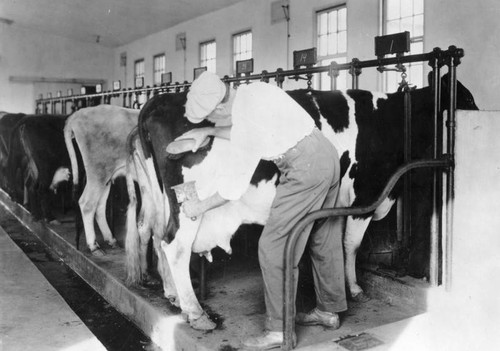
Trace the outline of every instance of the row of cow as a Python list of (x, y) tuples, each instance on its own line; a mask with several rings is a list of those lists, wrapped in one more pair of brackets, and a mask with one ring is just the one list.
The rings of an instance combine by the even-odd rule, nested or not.
[[(161, 275), (165, 297), (181, 308), (194, 329), (208, 330), (216, 327), (200, 306), (192, 287), (189, 269), (191, 252), (202, 254), (211, 259), (210, 251), (217, 246), (231, 254), (230, 239), (241, 224), (254, 223), (265, 225), (279, 178), (279, 172), (273, 162), (261, 161), (243, 197), (210, 211), (194, 221), (182, 214), (172, 186), (195, 180), (200, 198), (212, 195), (215, 169), (224, 165), (224, 151), (228, 141), (217, 138), (211, 139), (209, 144), (195, 153), (189, 152), (173, 157), (167, 153), (166, 146), (176, 138), (191, 129), (211, 125), (207, 120), (194, 126), (184, 116), (186, 92), (156, 95), (139, 111), (108, 105), (84, 108), (69, 116), (39, 116), (5, 115), (0, 119), (0, 158), (2, 185), (17, 201), (27, 202), (33, 214), (41, 218), (52, 219), (47, 197), (56, 190), (59, 183), (71, 178), (75, 187), (84, 182), (83, 192), (76, 192), (84, 226), (87, 245), (93, 255), (106, 254), (97, 243), (94, 225), (94, 218), (106, 243), (111, 247), (116, 247), (116, 242), (106, 220), (106, 202), (113, 179), (125, 175), (129, 200), (127, 214), (126, 252), (127, 283), (136, 284), (148, 279), (146, 252), (151, 237), (158, 259), (158, 271)], [(404, 93), (384, 94), (361, 90), (333, 91), (296, 90), (288, 92), (310, 115), (318, 127), (335, 146), (341, 156), (341, 181), (339, 206), (365, 206), (374, 201), (393, 172), (403, 164), (403, 135)], [(357, 251), (370, 221), (383, 218), (391, 208), (401, 188), (396, 187), (386, 200), (374, 212), (364, 216), (346, 218), (344, 228), (344, 249), (347, 287), (351, 299), (362, 301), (366, 298), (356, 280), (355, 264)], [(412, 107), (413, 158), (429, 158), (433, 139), (433, 95), (431, 87), (411, 91)], [(458, 82), (457, 107), (463, 109), (477, 109), (471, 93)], [(29, 197), (21, 197), (24, 187)], [(448, 93), (443, 83), (443, 97)]]

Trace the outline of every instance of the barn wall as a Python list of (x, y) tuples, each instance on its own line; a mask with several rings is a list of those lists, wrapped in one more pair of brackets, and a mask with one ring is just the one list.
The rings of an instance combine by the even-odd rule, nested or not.
[(500, 110), (500, 100), (497, 93), (500, 89), (500, 66), (497, 61), (500, 54), (499, 38), (500, 34), (500, 1), (494, 0), (471, 1), (465, 0), (426, 0), (425, 46), (428, 52), (437, 46), (444, 48), (451, 44), (464, 48), (465, 56), (459, 68), (458, 75), (459, 79), (473, 92), (476, 102), (480, 109), (489, 110)]
[[(427, 340), (434, 341), (432, 349), (453, 350), (492, 350), (497, 348), (500, 341), (500, 336), (496, 328), (500, 323), (500, 305), (498, 301), (498, 278), (500, 274), (500, 265), (498, 257), (498, 249), (500, 245), (500, 237), (497, 232), (500, 225), (500, 203), (498, 199), (500, 195), (500, 153), (491, 151), (500, 149), (500, 142), (497, 132), (500, 128), (500, 111), (459, 111), (457, 115), (456, 142), (455, 193), (451, 258), (451, 287), (446, 291), (435, 290), (428, 295), (430, 323), (426, 326), (430, 332)], [(419, 334), (414, 330), (414, 335), (422, 335), (422, 329)], [(427, 348), (419, 347), (422, 351)]]
[(100, 45), (78, 42), (59, 36), (49, 35), (20, 27), (15, 24), (8, 26), (0, 23), (0, 111), (33, 113), (35, 108), (34, 102), (40, 93), (46, 97), (47, 92), (52, 92), (54, 96), (59, 89), (66, 95), (68, 89), (72, 87), (75, 93), (80, 91), (80, 84), (55, 83), (11, 82), (8, 78), (12, 76), (21, 77), (40, 77), (74, 79), (111, 79), (113, 68), (113, 49), (107, 48)]
[[(230, 67), (231, 35), (246, 29), (252, 29), (254, 38), (255, 73), (264, 69), (273, 70), (279, 67), (287, 68), (286, 41), (286, 21), (271, 24), (270, 14), (271, 0), (247, 0), (229, 7), (191, 20), (119, 48), (115, 52), (114, 79), (128, 82), (127, 86), (133, 86), (133, 62), (144, 57), (146, 65), (146, 85), (152, 84), (152, 56), (165, 51), (167, 62), (167, 71), (172, 71), (174, 81), (192, 80), (194, 67), (199, 66), (198, 55), (199, 43), (211, 39), (217, 39), (217, 71), (218, 75), (233, 74)], [(496, 0), (486, 0), (479, 2), (472, 2), (468, 0), (447, 0), (437, 1), (425, 0), (425, 52), (431, 51), (435, 46), (445, 49), (452, 44), (465, 49), (466, 55), (459, 69), (459, 77), (471, 90), (477, 98), (477, 102), (482, 109), (500, 109), (500, 100), (496, 98), (495, 93), (500, 87), (500, 82), (494, 78), (500, 76), (500, 66), (495, 64), (495, 56), (499, 51), (496, 41), (500, 34), (500, 28), (497, 24), (500, 13), (500, 3)], [(374, 59), (373, 38), (379, 34), (380, 0), (347, 0), (348, 12), (348, 58)], [(314, 46), (315, 11), (342, 4), (343, 0), (314, 0), (306, 1), (290, 0), (290, 39), (288, 69), (292, 63), (292, 51)], [(380, 75), (374, 70), (365, 70), (361, 77), (361, 87), (368, 89), (382, 89)], [(182, 32), (186, 32), (187, 42), (186, 61), (184, 64), (184, 51), (175, 51), (175, 35)], [(121, 52), (126, 52), (128, 56), (128, 68), (119, 67), (119, 57)], [(297, 84), (290, 84), (288, 88), (297, 87)]]
[[(152, 85), (152, 64), (153, 56), (160, 53), (166, 53), (166, 72), (172, 71), (173, 81), (193, 80), (193, 68), (199, 67), (199, 43), (216, 38), (217, 46), (217, 73), (221, 76), (233, 74), (231, 66), (232, 35), (248, 29), (253, 31), (254, 72), (258, 73), (265, 69), (271, 71), (280, 67), (287, 70), (287, 42), (286, 21), (271, 23), (271, 0), (247, 0), (227, 8), (204, 15), (171, 28), (118, 48), (115, 53), (115, 61), (114, 79), (126, 82), (126, 86), (133, 86), (134, 61), (144, 58), (146, 70), (145, 75), (145, 85)], [(373, 58), (373, 37), (378, 35), (378, 1), (350, 0), (348, 4), (348, 56), (363, 59)], [(292, 0), (290, 4), (290, 39), (288, 68), (292, 68), (292, 51), (314, 47), (315, 11), (346, 3), (341, 0), (318, 0), (302, 1)], [(175, 51), (175, 38), (177, 34), (186, 32), (187, 43), (186, 61), (184, 65), (184, 51)], [(374, 89), (376, 84), (368, 76), (362, 80), (363, 87)], [(120, 55), (123, 51), (127, 53), (127, 68), (120, 67)], [(351, 22), (363, 23), (363, 26), (350, 25)], [(300, 86), (305, 87), (302, 81)]]
[[(348, 2), (348, 58), (373, 59), (373, 37), (379, 34), (380, 0), (290, 0), (290, 39), (287, 65), (286, 21), (271, 23), (271, 0), (247, 0), (224, 9), (207, 14), (115, 49), (109, 49), (97, 44), (75, 42), (60, 36), (54, 36), (2, 24), (0, 29), (0, 110), (34, 112), (33, 102), (39, 93), (56, 92), (61, 89), (64, 95), (69, 87), (78, 92), (81, 84), (16, 83), (8, 81), (10, 76), (37, 76), (67, 78), (84, 78), (112, 80), (121, 80), (124, 87), (133, 87), (133, 62), (144, 57), (146, 66), (146, 85), (152, 85), (152, 56), (165, 52), (167, 60), (167, 71), (172, 71), (174, 81), (192, 80), (194, 68), (199, 65), (198, 58), (199, 43), (211, 39), (217, 39), (217, 71), (219, 75), (231, 74), (231, 35), (240, 31), (252, 28), (254, 39), (255, 73), (264, 69), (291, 68), (293, 51), (314, 46), (315, 11)], [(500, 27), (497, 23), (500, 13), (500, 3), (496, 0), (483, 0), (477, 3), (466, 0), (445, 0), (437, 1), (425, 0), (425, 51), (429, 51), (438, 46), (444, 48), (451, 44), (464, 48), (466, 55), (458, 71), (460, 80), (470, 87), (481, 109), (500, 109), (500, 100), (495, 97), (500, 84), (496, 77), (500, 76), (500, 67), (495, 61), (499, 50), (496, 42), (500, 34)], [(364, 70), (360, 80), (362, 89), (381, 89), (380, 75), (373, 70)], [(187, 39), (186, 61), (184, 63), (184, 51), (175, 51), (175, 35), (186, 31)], [(120, 67), (120, 55), (123, 51), (127, 53), (127, 68)], [(286, 88), (304, 87), (304, 81), (290, 84)]]

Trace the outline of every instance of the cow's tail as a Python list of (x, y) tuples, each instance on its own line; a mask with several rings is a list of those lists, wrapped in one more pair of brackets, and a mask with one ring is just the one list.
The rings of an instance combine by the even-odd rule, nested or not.
[(72, 122), (74, 118), (74, 115), (68, 118), (65, 125), (64, 132), (64, 138), (67, 150), (69, 155), (71, 166), (71, 170), (73, 182), (72, 193), (73, 200), (76, 200), (79, 184), (79, 173), (77, 157), (73, 142), (74, 137), (74, 133), (71, 121)]
[(126, 164), (126, 182), (129, 201), (126, 216), (126, 237), (125, 241), (126, 261), (126, 284), (130, 285), (134, 285), (140, 282), (141, 278), (140, 245), (140, 239), (138, 231), (136, 215), (137, 213), (137, 197), (136, 195), (133, 174), (136, 174), (136, 168), (134, 160), (134, 150), (133, 146), (134, 140), (134, 135), (137, 135), (137, 130), (135, 129), (129, 134), (127, 142), (128, 156)]

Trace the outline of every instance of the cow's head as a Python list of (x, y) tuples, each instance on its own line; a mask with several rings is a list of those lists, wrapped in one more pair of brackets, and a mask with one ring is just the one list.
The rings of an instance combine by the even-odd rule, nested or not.
[[(475, 103), (474, 97), (470, 91), (457, 79), (456, 99), (457, 105), (457, 109), (470, 110), (477, 110), (479, 109)], [(442, 101), (443, 109), (447, 109), (447, 103), (449, 95), (449, 75), (447, 72), (441, 79), (442, 97)], [(429, 86), (432, 86), (433, 76), (433, 72), (428, 73), (428, 80)]]

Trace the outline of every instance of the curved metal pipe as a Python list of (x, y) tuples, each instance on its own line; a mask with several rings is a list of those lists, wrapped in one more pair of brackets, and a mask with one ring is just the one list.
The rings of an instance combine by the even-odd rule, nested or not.
[(446, 157), (442, 159), (432, 160), (422, 160), (411, 162), (400, 167), (392, 176), (375, 202), (370, 205), (362, 207), (349, 207), (331, 208), (314, 211), (308, 214), (296, 224), (286, 242), (284, 262), (285, 263), (284, 282), (283, 315), (283, 325), (284, 341), (282, 346), (282, 350), (289, 350), (293, 349), (293, 335), (295, 327), (294, 318), (294, 287), (295, 287), (293, 274), (295, 246), (300, 235), (308, 224), (315, 220), (328, 217), (338, 216), (361, 215), (374, 211), (387, 197), (394, 187), (399, 179), (407, 172), (413, 169), (429, 167), (434, 168), (451, 166), (451, 160)]

